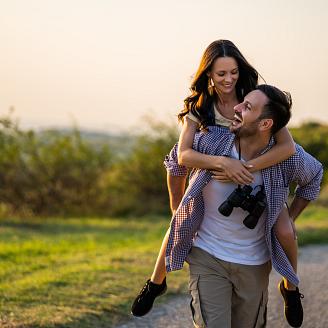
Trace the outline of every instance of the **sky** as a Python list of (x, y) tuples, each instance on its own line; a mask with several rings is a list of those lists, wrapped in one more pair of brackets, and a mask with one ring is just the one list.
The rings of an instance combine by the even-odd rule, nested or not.
[(198, 67), (203, 51), (213, 40), (228, 39), (234, 42), (251, 64), (255, 67), (268, 83), (290, 92), (293, 98), (293, 115), (290, 125), (298, 125), (306, 121), (313, 120), (328, 123), (328, 113), (326, 103), (328, 67), (328, 2), (324, 0), (236, 0), (232, 1), (210, 0), (168, 0), (164, 1), (148, 0), (129, 1), (125, 0), (0, 0), (0, 116), (5, 115), (12, 106), (15, 116), (24, 128), (68, 127), (74, 125), (91, 130), (112, 131), (124, 131), (143, 128), (142, 116), (149, 115), (158, 120), (177, 123), (176, 115), (183, 107), (183, 99), (188, 95), (191, 79)]

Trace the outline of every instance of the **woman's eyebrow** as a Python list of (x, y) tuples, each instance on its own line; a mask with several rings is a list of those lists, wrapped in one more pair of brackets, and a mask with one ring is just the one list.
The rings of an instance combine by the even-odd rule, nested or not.
[(221, 70), (217, 71), (217, 73), (224, 72), (232, 71), (237, 70), (238, 70), (238, 67), (234, 67), (236, 68), (233, 68), (229, 70)]

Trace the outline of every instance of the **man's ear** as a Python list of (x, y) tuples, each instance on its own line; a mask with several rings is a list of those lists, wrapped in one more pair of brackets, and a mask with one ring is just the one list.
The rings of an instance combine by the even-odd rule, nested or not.
[(271, 129), (271, 128), (273, 124), (273, 120), (271, 119), (262, 119), (260, 122), (259, 127), (261, 132), (262, 131), (266, 131), (270, 129)]

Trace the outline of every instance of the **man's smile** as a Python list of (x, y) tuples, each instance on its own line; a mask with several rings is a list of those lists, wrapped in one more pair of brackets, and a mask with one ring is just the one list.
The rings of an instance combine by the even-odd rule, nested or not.
[(242, 123), (243, 121), (242, 115), (241, 114), (236, 112), (234, 116), (234, 120), (232, 121), (232, 125), (235, 126), (236, 126)]

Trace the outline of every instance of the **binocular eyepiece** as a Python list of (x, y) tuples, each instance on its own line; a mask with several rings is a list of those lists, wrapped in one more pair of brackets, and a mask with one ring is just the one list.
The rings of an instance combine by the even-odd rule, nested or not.
[(250, 229), (254, 229), (257, 224), (259, 219), (266, 207), (265, 194), (263, 190), (263, 186), (259, 186), (262, 188), (254, 195), (250, 195), (253, 189), (250, 185), (246, 185), (241, 188), (240, 186), (233, 191), (223, 203), (219, 206), (218, 211), (223, 215), (228, 217), (232, 212), (234, 207), (239, 207), (250, 213), (243, 221), (245, 226)]

